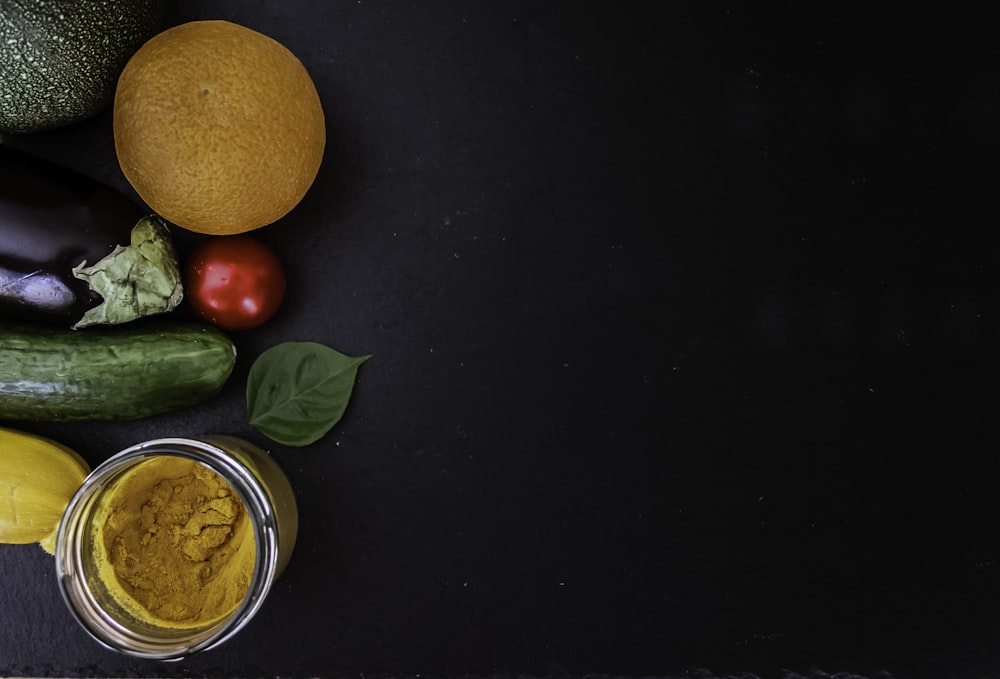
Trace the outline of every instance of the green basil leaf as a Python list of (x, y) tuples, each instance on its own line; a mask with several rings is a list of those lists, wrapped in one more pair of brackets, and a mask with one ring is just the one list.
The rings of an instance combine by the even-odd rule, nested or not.
[(347, 356), (327, 346), (313, 342), (286, 342), (272, 347), (261, 354), (250, 368), (247, 385), (247, 403), (249, 423), (274, 441), (291, 446), (304, 446), (314, 442), (323, 436), (341, 419), (352, 393), (358, 369), (371, 355), (356, 357)]

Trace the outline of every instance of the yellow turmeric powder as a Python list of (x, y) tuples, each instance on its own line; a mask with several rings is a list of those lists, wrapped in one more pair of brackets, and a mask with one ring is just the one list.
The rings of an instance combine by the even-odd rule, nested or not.
[(207, 467), (186, 458), (170, 456), (148, 458), (124, 474), (106, 496), (103, 522), (97, 525), (96, 558), (101, 580), (117, 603), (134, 618), (162, 627), (188, 628), (205, 626), (230, 614), (244, 599), (254, 572), (256, 548), (252, 528), (241, 499), (224, 480)]

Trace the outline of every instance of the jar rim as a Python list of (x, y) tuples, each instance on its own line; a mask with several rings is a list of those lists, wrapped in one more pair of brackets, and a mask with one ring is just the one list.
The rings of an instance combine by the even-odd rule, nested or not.
[[(277, 524), (267, 491), (251, 469), (220, 445), (202, 439), (175, 437), (166, 437), (135, 444), (111, 456), (95, 468), (72, 497), (65, 511), (57, 533), (55, 569), (61, 595), (74, 617), (94, 639), (109, 649), (145, 659), (176, 660), (221, 644), (242, 629), (260, 608), (276, 575), (278, 559), (278, 539)], [(83, 532), (97, 500), (110, 483), (135, 466), (151, 459), (168, 456), (182, 457), (204, 465), (224, 479), (238, 495), (246, 508), (256, 546), (253, 574), (246, 594), (238, 606), (222, 620), (211, 624), (206, 629), (192, 630), (193, 641), (173, 630), (171, 636), (160, 639), (132, 628), (108, 612), (91, 591), (83, 576)]]

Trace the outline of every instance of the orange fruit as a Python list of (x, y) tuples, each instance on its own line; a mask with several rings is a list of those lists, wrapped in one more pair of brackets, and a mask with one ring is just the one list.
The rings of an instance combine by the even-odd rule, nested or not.
[(326, 140), (324, 113), (314, 84), (302, 63), (282, 44), (252, 29), (224, 21), (195, 21), (171, 28), (149, 39), (130, 59), (119, 78), (114, 101), (113, 122), (115, 148), (123, 174), (150, 209), (172, 223), (198, 233), (221, 235), (240, 233), (268, 225), (283, 217), (300, 202), (313, 182), (320, 167)]

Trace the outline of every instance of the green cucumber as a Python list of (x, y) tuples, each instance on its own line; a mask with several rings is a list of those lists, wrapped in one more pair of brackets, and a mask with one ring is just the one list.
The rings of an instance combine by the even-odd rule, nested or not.
[(106, 328), (68, 329), (0, 322), (0, 420), (59, 421), (116, 421), (133, 420), (183, 409), (197, 404), (217, 394), (232, 372), (236, 357), (235, 347), (224, 333), (213, 327), (197, 323), (158, 320)]

